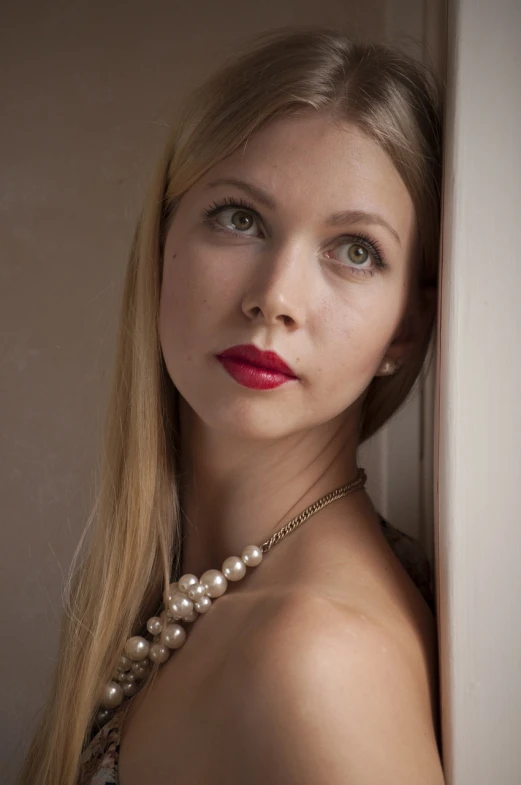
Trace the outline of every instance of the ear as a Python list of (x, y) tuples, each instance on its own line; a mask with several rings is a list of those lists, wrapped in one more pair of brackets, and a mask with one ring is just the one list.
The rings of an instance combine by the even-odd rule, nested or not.
[(399, 367), (404, 364), (412, 353), (414, 348), (421, 340), (425, 332), (429, 327), (436, 312), (438, 299), (438, 290), (436, 286), (429, 285), (421, 287), (407, 310), (394, 337), (385, 354), (385, 358), (394, 360)]

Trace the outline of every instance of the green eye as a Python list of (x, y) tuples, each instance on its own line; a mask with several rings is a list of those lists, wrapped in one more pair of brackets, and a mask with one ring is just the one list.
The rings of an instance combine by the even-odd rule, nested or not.
[(210, 229), (224, 233), (251, 236), (245, 234), (260, 220), (257, 211), (244, 200), (240, 198), (236, 199), (226, 198), (215, 203), (203, 211), (203, 221), (208, 225)]
[[(232, 215), (230, 222), (235, 229), (242, 231), (250, 229), (253, 223), (253, 219), (252, 216), (242, 210), (235, 210)], [(239, 220), (235, 220), (235, 216), (240, 216)]]
[(369, 254), (368, 250), (364, 247), (358, 244), (352, 243), (350, 246), (348, 253), (349, 259), (356, 264), (363, 264), (369, 258)]
[(340, 254), (340, 260), (337, 262), (347, 270), (356, 275), (373, 275), (380, 270), (385, 270), (388, 266), (384, 260), (381, 250), (379, 250), (374, 240), (370, 240), (362, 235), (358, 234), (350, 237), (344, 237), (339, 246), (344, 250)]

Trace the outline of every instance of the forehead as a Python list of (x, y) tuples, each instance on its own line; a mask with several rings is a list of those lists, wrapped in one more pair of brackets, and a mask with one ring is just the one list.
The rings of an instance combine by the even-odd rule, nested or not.
[(302, 116), (276, 118), (251, 135), (246, 144), (224, 159), (205, 174), (198, 183), (201, 188), (218, 177), (228, 175), (248, 179), (272, 195), (278, 206), (286, 211), (310, 211), (326, 215), (337, 210), (349, 209), (380, 213), (402, 234), (407, 235), (414, 223), (414, 207), (408, 191), (391, 159), (384, 150), (355, 124), (347, 122), (336, 122), (327, 116), (316, 113)]

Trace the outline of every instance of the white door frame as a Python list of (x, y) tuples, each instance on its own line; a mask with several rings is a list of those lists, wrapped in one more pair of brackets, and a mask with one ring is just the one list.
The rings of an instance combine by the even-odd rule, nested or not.
[(521, 3), (517, 0), (450, 0), (448, 22), (448, 72), (440, 324), (440, 348), (437, 372), (435, 490), (437, 597), (439, 631), (444, 765), (447, 785), (516, 785), (521, 782), (521, 573), (521, 459), (521, 253), (519, 246), (521, 195)]

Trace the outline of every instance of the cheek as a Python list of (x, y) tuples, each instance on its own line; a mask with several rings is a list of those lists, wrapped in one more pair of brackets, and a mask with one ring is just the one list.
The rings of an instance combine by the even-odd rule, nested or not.
[(197, 321), (200, 310), (206, 306), (210, 300), (205, 278), (201, 272), (201, 266), (198, 262), (197, 258), (180, 250), (171, 252), (165, 260), (161, 293), (161, 318), (186, 326), (193, 321)]
[(160, 310), (160, 331), (162, 343), (171, 346), (175, 343), (184, 342), (190, 334), (192, 308), (193, 288), (185, 269), (180, 265), (176, 253), (172, 253), (170, 258), (165, 259), (161, 291)]
[(373, 289), (371, 293), (362, 285), (359, 291), (354, 287), (348, 300), (336, 303), (334, 308), (328, 308), (322, 315), (319, 327), (320, 336), (317, 342), (320, 347), (317, 366), (331, 393), (335, 390), (344, 389), (348, 390), (355, 396), (363, 391), (371, 381), (392, 338), (399, 322), (400, 315), (399, 298), (392, 294), (388, 286)]
[(165, 255), (161, 292), (159, 322), (160, 337), (164, 354), (179, 358), (183, 355), (189, 359), (189, 350), (208, 351), (208, 340), (213, 336), (221, 318), (222, 312), (227, 300), (228, 283), (216, 263), (209, 266), (207, 254), (198, 253), (196, 249), (181, 245), (174, 250), (170, 249)]
[(165, 258), (159, 310), (159, 333), (161, 346), (166, 365), (174, 384), (179, 385), (180, 380), (179, 375), (184, 376), (184, 365), (190, 363), (197, 347), (197, 325), (201, 323), (201, 311), (204, 306), (204, 294), (199, 291), (191, 265), (181, 263), (180, 252), (172, 252)]

